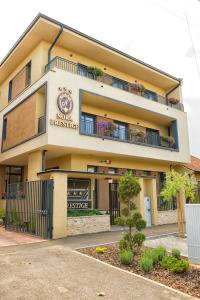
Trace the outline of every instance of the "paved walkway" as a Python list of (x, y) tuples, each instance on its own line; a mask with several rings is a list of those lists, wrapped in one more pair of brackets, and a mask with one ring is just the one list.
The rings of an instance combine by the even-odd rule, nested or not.
[(0, 300), (18, 299), (23, 300), (64, 300), (90, 300), (102, 298), (97, 295), (100, 293), (105, 293), (104, 299), (109, 300), (113, 299), (118, 300), (132, 300), (136, 299), (149, 300), (166, 300), (177, 300), (192, 299), (192, 298), (176, 292), (134, 275), (120, 270), (83, 255), (67, 247), (66, 244), (54, 244), (54, 242), (50, 244), (46, 243), (39, 243), (31, 245), (18, 246), (17, 250), (13, 247), (9, 247), (7, 253), (0, 254)]
[(170, 253), (173, 248), (177, 248), (180, 250), (181, 254), (182, 255), (188, 257), (188, 253), (187, 242), (186, 238), (180, 238), (176, 236), (167, 236), (169, 237), (165, 237), (153, 239), (147, 240), (145, 241), (145, 245), (151, 247), (156, 248), (156, 247), (161, 245), (165, 247)]
[(24, 244), (35, 243), (44, 241), (43, 239), (26, 234), (12, 231), (8, 231), (4, 229), (6, 228), (0, 226), (0, 247), (16, 245), (20, 245)]

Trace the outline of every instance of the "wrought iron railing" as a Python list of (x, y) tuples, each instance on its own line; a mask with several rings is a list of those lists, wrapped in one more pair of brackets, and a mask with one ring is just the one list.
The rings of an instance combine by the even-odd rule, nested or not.
[(127, 141), (131, 143), (145, 145), (150, 145), (163, 148), (176, 149), (174, 145), (167, 144), (163, 144), (159, 135), (149, 135), (136, 130), (136, 131), (126, 128), (102, 128), (98, 126), (98, 122), (94, 121), (81, 119), (80, 130), (82, 134), (90, 135), (104, 138), (108, 138), (116, 140), (125, 141)]
[(167, 98), (152, 92), (152, 93), (156, 95), (154, 99), (150, 99), (148, 93), (135, 89), (135, 84), (128, 82), (105, 73), (104, 72), (102, 76), (95, 76), (88, 71), (87, 67), (84, 66), (80, 64), (76, 63), (73, 62), (57, 56), (51, 60), (45, 67), (45, 72), (46, 72), (56, 67), (57, 68), (82, 76), (95, 80), (100, 82), (131, 93), (136, 94), (142, 97), (149, 99), (150, 101), (154, 101), (183, 111), (184, 109), (183, 104), (181, 103), (175, 104), (171, 104), (167, 99)]
[(177, 204), (175, 196), (172, 200), (168, 201), (166, 201), (160, 196), (158, 196), (157, 201), (157, 205), (158, 211), (162, 211), (175, 210), (177, 209)]

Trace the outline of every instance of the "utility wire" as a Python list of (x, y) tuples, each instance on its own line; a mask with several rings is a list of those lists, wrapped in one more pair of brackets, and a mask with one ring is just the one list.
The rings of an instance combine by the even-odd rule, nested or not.
[(193, 52), (196, 65), (199, 76), (200, 78), (200, 70), (197, 57), (197, 53), (196, 52), (194, 43), (191, 30), (190, 25), (189, 19), (188, 16), (186, 4), (186, 0), (184, 0), (184, 9), (185, 17), (188, 29), (190, 39), (192, 47)]

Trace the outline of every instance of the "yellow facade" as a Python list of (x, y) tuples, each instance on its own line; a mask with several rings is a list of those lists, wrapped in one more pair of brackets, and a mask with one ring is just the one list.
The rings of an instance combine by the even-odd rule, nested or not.
[[(187, 122), (187, 116), (182, 107), (181, 82), (174, 77), (141, 62), (103, 44), (71, 30), (67, 26), (63, 26), (63, 31), (57, 40), (55, 40), (60, 30), (58, 23), (43, 16), (39, 16), (29, 30), (0, 66), (0, 130), (2, 134), (0, 139), (3, 146), (10, 133), (8, 116), (33, 96), (36, 95), (33, 120), (36, 130), (32, 135), (20, 140), (11, 147), (3, 148), (0, 157), (0, 169), (3, 175), (7, 166), (17, 166), (23, 168), (23, 181), (33, 181), (50, 177), (49, 173), (45, 175), (45, 171), (56, 168), (63, 171), (65, 175), (58, 172), (52, 173), (56, 186), (54, 196), (58, 202), (55, 206), (53, 218), (56, 225), (55, 236), (60, 237), (66, 234), (66, 224), (63, 223), (66, 218), (67, 181), (71, 178), (85, 178), (90, 180), (90, 197), (92, 202), (91, 207), (95, 209), (95, 194), (100, 194), (102, 189), (106, 189), (105, 196), (99, 197), (109, 211), (109, 183), (118, 181), (121, 175), (129, 169), (136, 171), (142, 190), (136, 201), (140, 211), (144, 216), (144, 197), (148, 195), (151, 199), (151, 212), (152, 224), (158, 224), (158, 214), (157, 199), (160, 174), (170, 171), (171, 166), (180, 165), (189, 161), (189, 148)], [(116, 138), (116, 136), (99, 136), (98, 131), (92, 132), (83, 132), (81, 120), (84, 115), (93, 116), (94, 120), (109, 120), (113, 123), (122, 124), (129, 134), (124, 138)], [(13, 99), (9, 99), (8, 90), (12, 89), (12, 81), (29, 62), (31, 61), (30, 84), (20, 91)], [(110, 82), (84, 74), (84, 69), (90, 66), (94, 66), (101, 69), (105, 73), (109, 75), (109, 80), (117, 81), (118, 87)], [(58, 104), (59, 98), (63, 92), (73, 104), (70, 113), (63, 114)], [(142, 130), (145, 135), (144, 141), (129, 140), (130, 129)], [(175, 148), (161, 145), (160, 138), (173, 135), (176, 144)], [(143, 93), (132, 93), (130, 88), (133, 83), (143, 85), (148, 96)], [(0, 181), (1, 193), (5, 190), (6, 182), (12, 183), (13, 177), (9, 175)], [(18, 128), (16, 123), (16, 130), (22, 138), (29, 125), (23, 126)], [(150, 130), (151, 135), (156, 134), (157, 142), (149, 142), (147, 134)], [(179, 105), (170, 105), (169, 97), (175, 97), (179, 99)], [(89, 166), (94, 166), (99, 174), (91, 175), (88, 171)], [(112, 169), (117, 170), (115, 176), (106, 174)], [(121, 81), (127, 88), (120, 88)], [(42, 117), (45, 123), (37, 123)], [(59, 214), (63, 217), (57, 220)], [(105, 176), (101, 170), (105, 170)]]

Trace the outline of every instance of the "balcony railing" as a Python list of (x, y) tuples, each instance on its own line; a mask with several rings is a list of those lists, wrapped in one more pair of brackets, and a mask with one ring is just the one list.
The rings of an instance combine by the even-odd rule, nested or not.
[(126, 128), (103, 128), (95, 121), (85, 120), (81, 119), (81, 123), (80, 130), (81, 133), (86, 135), (99, 137), (107, 139), (118, 140), (123, 142), (127, 142), (135, 144), (144, 145), (155, 147), (164, 148), (172, 150), (177, 150), (177, 148), (173, 145), (168, 144), (166, 143), (162, 143), (160, 136), (158, 135), (153, 134), (153, 130), (152, 129), (152, 134), (144, 134), (146, 133), (141, 134), (141, 132)]
[(183, 104), (181, 103), (175, 104), (171, 104), (167, 99), (167, 98), (150, 91), (145, 90), (147, 91), (142, 92), (135, 89), (135, 84), (128, 82), (105, 73), (104, 72), (102, 76), (95, 76), (90, 73), (87, 68), (87, 67), (77, 63), (75, 63), (60, 57), (54, 57), (45, 67), (45, 72), (46, 72), (56, 67), (57, 68), (82, 76), (95, 80), (100, 82), (114, 87), (140, 96), (150, 100), (156, 102), (175, 108), (183, 111), (184, 109)]

